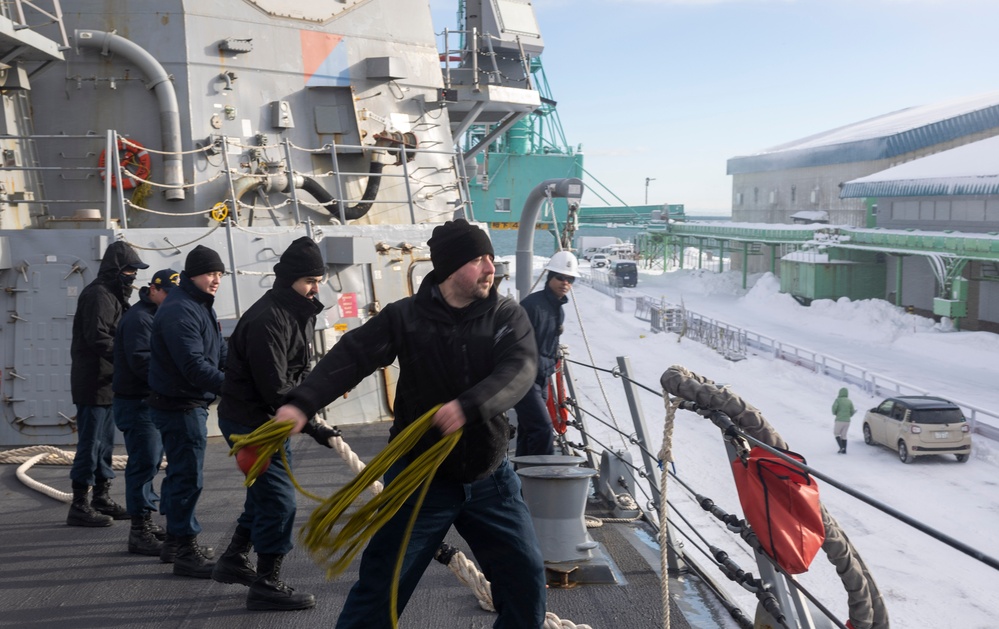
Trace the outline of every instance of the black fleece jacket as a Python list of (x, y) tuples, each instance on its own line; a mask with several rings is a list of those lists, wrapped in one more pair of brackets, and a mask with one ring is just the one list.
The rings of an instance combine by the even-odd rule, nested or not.
[[(467, 420), (461, 439), (438, 471), (438, 477), (469, 483), (489, 476), (505, 457), (510, 431), (504, 411), (514, 406), (529, 389), (537, 374), (537, 352), (533, 331), (523, 308), (513, 299), (498, 296), (494, 287), (486, 299), (479, 300), (460, 310), (450, 307), (439, 293), (435, 273), (429, 273), (415, 296), (391, 303), (362, 326), (345, 334), (317, 365), (306, 380), (288, 394), (288, 401), (310, 416), (357, 385), (366, 376), (398, 359), (399, 371), (390, 440), (433, 406), (458, 399)], [(410, 454), (417, 456), (441, 438), (438, 432), (431, 430)]]
[(309, 373), (311, 361), (314, 355), (313, 342), (316, 316), (324, 307), (318, 300), (306, 298), (289, 287), (275, 287), (268, 291), (242, 315), (228, 342), (228, 358), (218, 413), (221, 418), (255, 428), (269, 420), (283, 401), (285, 395)]

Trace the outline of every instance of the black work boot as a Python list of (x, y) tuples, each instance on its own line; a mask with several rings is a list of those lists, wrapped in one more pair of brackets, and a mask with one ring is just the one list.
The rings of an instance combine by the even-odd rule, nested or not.
[(173, 575), (207, 579), (211, 578), (215, 562), (205, 556), (202, 552), (202, 547), (197, 544), (197, 537), (193, 535), (177, 537), (177, 548), (173, 566)]
[(157, 540), (162, 541), (166, 538), (166, 532), (164, 528), (152, 521), (150, 512), (146, 511), (145, 514), (148, 519), (149, 523), (149, 529), (152, 534)]
[(252, 585), (257, 577), (257, 572), (248, 557), (251, 546), (248, 530), (242, 527), (237, 527), (229, 545), (221, 557), (216, 563), (211, 576), (214, 581), (228, 584), (237, 583), (248, 586)]
[(147, 511), (144, 515), (136, 516), (131, 516), (131, 526), (128, 541), (128, 551), (131, 553), (148, 556), (160, 556), (162, 550), (163, 544), (160, 540), (156, 538), (152, 528), (152, 522), (149, 514)]
[[(178, 538), (165, 532), (162, 549), (160, 553), (160, 559), (162, 563), (174, 563), (178, 547)], [(200, 548), (201, 552), (206, 558), (211, 559), (215, 556), (214, 551), (211, 547), (201, 546)]]
[(258, 554), (257, 580), (250, 586), (247, 598), (247, 609), (260, 611), (267, 610), (298, 610), (312, 608), (316, 603), (315, 598), (312, 594), (296, 592), (280, 580), (280, 567), (284, 556), (275, 554)]
[(114, 501), (109, 494), (111, 483), (111, 479), (96, 479), (92, 504), (93, 508), (98, 512), (111, 517), (116, 520), (130, 519), (126, 509)]
[(846, 439), (844, 439), (843, 438), (840, 452), (844, 454), (848, 453), (847, 452), (847, 443), (848, 443)]
[(89, 494), (90, 490), (88, 485), (74, 482), (72, 486), (73, 490), (73, 498), (67, 518), (67, 525), (87, 527), (101, 527), (112, 526), (113, 518), (99, 513), (92, 507)]

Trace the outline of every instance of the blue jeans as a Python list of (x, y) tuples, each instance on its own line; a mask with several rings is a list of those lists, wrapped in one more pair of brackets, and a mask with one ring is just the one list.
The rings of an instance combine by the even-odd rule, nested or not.
[(520, 401), (513, 407), (517, 415), (516, 456), (529, 455), (554, 455), (554, 444), (551, 417), (546, 406), (547, 390), (547, 379), (543, 386), (535, 383)]
[(140, 516), (157, 509), (159, 497), (153, 486), (153, 480), (157, 474), (163, 453), (162, 439), (159, 432), (152, 421), (149, 408), (143, 399), (129, 399), (114, 397), (113, 404), (114, 422), (123, 433), (128, 457), (125, 470), (126, 498), (126, 511), (133, 516)]
[(200, 407), (188, 410), (170, 411), (151, 408), (150, 413), (153, 422), (161, 434), (164, 451), (168, 461), (165, 477), (161, 485), (160, 511), (166, 517), (168, 534), (176, 536), (197, 535), (202, 530), (195, 515), (195, 509), (203, 487), (203, 468), (207, 439), (207, 409)]
[[(237, 521), (238, 525), (250, 531), (250, 538), (254, 548), (258, 554), (270, 554), (287, 555), (293, 547), (292, 538), (296, 513), (295, 488), (282, 462), (280, 451), (272, 455), (270, 465), (266, 471), (258, 477), (252, 486), (246, 489), (246, 495), (242, 512)], [(253, 429), (219, 417), (219, 427), (227, 442), (232, 446), (231, 434), (249, 434)], [(290, 466), (292, 462), (290, 439), (284, 442), (284, 449)]]
[(74, 483), (92, 486), (99, 480), (116, 478), (112, 466), (112, 460), (115, 431), (115, 427), (112, 417), (112, 409), (110, 405), (77, 405), (77, 414), (76, 419), (78, 438), (76, 452), (69, 476)]
[[(498, 613), (493, 629), (536, 629), (543, 626), (546, 609), (546, 592), (543, 560), (528, 509), (521, 496), (520, 480), (505, 459), (500, 467), (488, 478), (468, 484), (437, 479), (432, 483), (418, 516), (407, 549), (400, 577), (398, 608), (401, 615), (420, 578), (452, 525), (468, 544), (487, 579), (491, 582), (493, 601)], [(387, 629), (391, 627), (389, 607), (390, 585), (402, 537), (413, 509), (418, 490), (386, 525), (374, 535), (362, 555), (359, 578), (350, 591), (337, 622), (336, 629)], [(406, 463), (394, 464), (385, 476), (388, 485)]]

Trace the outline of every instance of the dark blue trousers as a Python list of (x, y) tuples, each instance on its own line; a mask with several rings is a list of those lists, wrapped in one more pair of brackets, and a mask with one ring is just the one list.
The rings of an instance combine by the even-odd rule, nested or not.
[[(252, 486), (246, 489), (246, 495), (242, 512), (237, 521), (238, 525), (250, 531), (250, 538), (254, 548), (258, 554), (271, 554), (286, 555), (293, 549), (292, 536), (296, 513), (296, 503), (295, 488), (289, 477), (278, 452), (272, 456), (270, 465), (266, 471), (258, 477)], [(231, 447), (231, 434), (249, 434), (253, 429), (219, 417), (219, 428)], [(292, 459), (289, 439), (284, 442), (284, 449), (290, 466)]]
[(112, 460), (115, 432), (115, 427), (112, 417), (112, 409), (110, 405), (77, 405), (76, 421), (78, 437), (76, 451), (70, 474), (71, 482), (93, 486), (97, 480), (115, 478), (115, 473), (112, 468)]
[[(419, 512), (403, 563), (399, 587), (398, 609), (401, 614), (424, 572), (451, 526), (466, 540), (485, 576), (491, 583), (493, 601), (498, 613), (493, 629), (537, 629), (543, 626), (546, 609), (546, 592), (543, 560), (528, 509), (521, 496), (520, 481), (509, 462), (505, 461), (490, 477), (468, 484), (440, 480), (434, 481)], [(415, 505), (418, 490), (389, 522), (374, 535), (362, 555), (359, 578), (349, 593), (337, 622), (337, 629), (390, 629), (390, 584), (403, 534)], [(398, 462), (386, 475), (386, 485), (400, 472), (404, 464)]]
[(163, 455), (162, 439), (158, 430), (152, 421), (149, 408), (144, 399), (130, 399), (115, 397), (113, 403), (114, 424), (123, 432), (128, 458), (125, 471), (125, 483), (126, 511), (133, 516), (139, 516), (157, 510), (159, 496), (153, 487), (153, 481), (158, 471)]
[(516, 451), (516, 456), (531, 455), (554, 455), (554, 436), (551, 418), (546, 405), (547, 391), (547, 379), (543, 386), (535, 383), (522, 399), (514, 407), (517, 416)]
[(203, 466), (207, 441), (207, 408), (198, 407), (190, 410), (168, 411), (150, 408), (151, 417), (161, 436), (164, 450), (168, 461), (165, 477), (161, 485), (160, 512), (167, 518), (167, 533), (176, 536), (197, 535), (202, 530), (195, 514), (195, 509), (203, 487)]

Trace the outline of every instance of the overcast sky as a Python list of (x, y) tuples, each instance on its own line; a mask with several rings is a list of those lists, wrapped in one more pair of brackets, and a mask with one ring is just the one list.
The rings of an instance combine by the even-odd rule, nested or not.
[[(999, 90), (994, 60), (999, 58), (999, 41), (994, 32), (999, 16), (999, 2), (988, 0), (532, 0), (546, 45), (542, 59), (568, 141), (583, 148), (586, 170), (629, 204), (644, 204), (646, 178), (650, 177), (649, 203), (684, 203), (689, 212), (728, 212), (731, 207), (731, 177), (725, 174), (727, 159), (907, 107)], [(436, 31), (454, 25), (457, 0), (432, 0)], [(584, 196), (584, 205), (601, 205), (595, 195)]]

